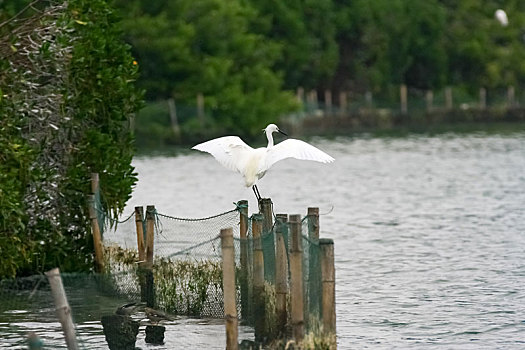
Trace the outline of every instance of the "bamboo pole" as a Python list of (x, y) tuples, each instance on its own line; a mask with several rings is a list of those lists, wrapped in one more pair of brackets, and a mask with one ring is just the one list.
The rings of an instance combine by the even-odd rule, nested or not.
[(407, 114), (408, 110), (407, 105), (407, 86), (404, 84), (403, 83), (400, 87), (400, 95), (401, 113), (403, 114)]
[(240, 278), (241, 300), (241, 314), (243, 319), (247, 319), (250, 314), (249, 292), (248, 287), (248, 270), (249, 266), (248, 257), (248, 243), (247, 239), (248, 225), (248, 200), (240, 200), (237, 204), (240, 209), (240, 259), (241, 273)]
[(277, 224), (276, 229), (276, 261), (275, 265), (276, 271), (276, 321), (277, 319), (276, 329), (282, 334), (279, 334), (280, 337), (284, 336), (287, 320), (287, 305), (288, 283), (288, 261), (286, 251), (286, 243), (287, 239), (286, 235), (288, 218), (287, 214), (276, 214), (276, 220)]
[(153, 268), (154, 246), (155, 212), (155, 206), (148, 204), (146, 212), (146, 263), (144, 264), (146, 280), (146, 286), (145, 295), (146, 303), (148, 307), (154, 307), (155, 305), (154, 287)]
[(262, 248), (261, 236), (262, 226), (262, 214), (254, 214), (252, 218), (253, 252), (253, 303), (255, 319), (254, 320), (254, 327), (255, 339), (258, 341), (265, 338), (265, 328), (266, 316), (265, 309), (264, 276), (264, 258)]
[(336, 330), (335, 292), (335, 276), (334, 253), (334, 242), (330, 239), (320, 239), (319, 243), (321, 251), (322, 291), (322, 318), (323, 330), (327, 333), (331, 333), (335, 334)]
[(67, 346), (69, 350), (74, 350), (78, 349), (78, 344), (76, 338), (74, 324), (71, 315), (71, 309), (68, 303), (66, 294), (62, 282), (59, 268), (55, 268), (48, 271), (45, 274), (49, 281), (55, 305), (56, 311), (64, 333)]
[(262, 246), (264, 257), (264, 276), (266, 280), (273, 284), (275, 283), (275, 272), (272, 268), (272, 262), (275, 262), (275, 239), (273, 231), (273, 213), (272, 208), (273, 204), (270, 198), (262, 198), (259, 203), (259, 212), (263, 215), (262, 230), (263, 243)]
[(301, 230), (301, 215), (289, 215), (289, 225), (291, 236), (290, 259), (290, 275), (291, 311), (291, 318), (292, 332), (296, 343), (300, 343), (304, 337), (304, 308), (303, 285), (303, 268), (302, 263), (303, 258)]
[(235, 273), (235, 260), (234, 251), (233, 232), (232, 228), (229, 228), (220, 230), (222, 256), (223, 278), (224, 307), (226, 326), (226, 350), (238, 350), (238, 324), (236, 302)]
[[(312, 314), (320, 318), (321, 300), (321, 272), (319, 246), (319, 234), (320, 230), (319, 223), (319, 208), (315, 207), (309, 207), (307, 213), (308, 232), (309, 244), (309, 268), (307, 293), (308, 297), (307, 311), (306, 315)], [(308, 322), (309, 317), (305, 317), (305, 322)]]
[(95, 271), (99, 273), (103, 272), (104, 268), (104, 263), (103, 248), (101, 234), (98, 219), (96, 212), (95, 205), (95, 195), (88, 195), (89, 217), (90, 217), (93, 240), (95, 255)]

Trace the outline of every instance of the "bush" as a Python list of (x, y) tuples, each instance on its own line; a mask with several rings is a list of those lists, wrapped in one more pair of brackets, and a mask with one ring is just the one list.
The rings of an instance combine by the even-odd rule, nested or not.
[(41, 11), (16, 18), (0, 29), (0, 68), (4, 74), (0, 78), (0, 209), (0, 277), (30, 274), (58, 266), (64, 271), (90, 270), (93, 250), (90, 234), (86, 197), (90, 190), (90, 172), (99, 172), (105, 214), (116, 216), (122, 211), (136, 179), (131, 162), (133, 151), (133, 141), (127, 120), (141, 105), (141, 94), (133, 85), (137, 72), (137, 66), (129, 52), (129, 47), (121, 42), (114, 13), (104, 0), (72, 0), (66, 3), (40, 3)]

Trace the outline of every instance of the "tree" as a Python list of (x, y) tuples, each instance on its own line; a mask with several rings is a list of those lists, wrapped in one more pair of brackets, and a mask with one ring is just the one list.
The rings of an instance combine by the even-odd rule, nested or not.
[(90, 235), (86, 196), (90, 192), (89, 179), (91, 171), (100, 173), (103, 196), (103, 207), (99, 209), (114, 217), (121, 212), (136, 180), (130, 161), (133, 153), (132, 139), (126, 124), (127, 117), (140, 106), (140, 94), (133, 85), (137, 70), (127, 46), (120, 41), (120, 34), (115, 25), (117, 18), (104, 0), (71, 0), (67, 3), (42, 1), (35, 4), (40, 9), (32, 14), (29, 9), (0, 28), (0, 67), (3, 73), (0, 79), (0, 184), (0, 277), (29, 274), (58, 266), (65, 272), (91, 269), (93, 248)]
[[(207, 109), (211, 115), (206, 122), (224, 132), (237, 132), (248, 136), (257, 134), (263, 125), (275, 119), (281, 114), (295, 107), (292, 95), (281, 90), (283, 78), (271, 69), (281, 53), (280, 44), (250, 31), (250, 24), (257, 15), (255, 10), (242, 1), (200, 0), (162, 1), (151, 7), (149, 0), (118, 1), (121, 10), (128, 15), (124, 23), (126, 38), (132, 45), (142, 71), (140, 85), (145, 88), (149, 99), (175, 97), (179, 103), (190, 104), (198, 93), (202, 93)], [(195, 118), (190, 123), (198, 123)]]

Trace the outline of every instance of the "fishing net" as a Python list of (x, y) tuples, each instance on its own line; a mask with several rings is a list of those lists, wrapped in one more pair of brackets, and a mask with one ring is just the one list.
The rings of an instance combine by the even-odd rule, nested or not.
[[(200, 326), (209, 331), (219, 329), (224, 338), (224, 304), (220, 230), (232, 227), (234, 240), (237, 313), (243, 327), (239, 339), (253, 339), (253, 327), (264, 317), (264, 337), (291, 336), (289, 311), (284, 324), (278, 322), (276, 303), (276, 270), (284, 266), (287, 311), (291, 307), (289, 262), (291, 242), (288, 223), (270, 216), (261, 227), (260, 232), (254, 238), (254, 221), (262, 220), (261, 214), (247, 215), (247, 209), (238, 203), (233, 209), (211, 217), (196, 219), (181, 218), (159, 213), (149, 206), (142, 215), (139, 211), (125, 215), (121, 221), (111, 220), (103, 216), (99, 196), (95, 196), (95, 207), (99, 214), (104, 240), (104, 272), (99, 274), (61, 274), (72, 311), (80, 345), (105, 343), (100, 321), (103, 315), (114, 315), (118, 306), (131, 303), (142, 306), (131, 313), (143, 330), (150, 321), (144, 311), (144, 304), (171, 315), (172, 321), (167, 321), (166, 339), (170, 339), (170, 346), (183, 346), (183, 337), (174, 337), (180, 330), (181, 324), (191, 324), (192, 330)], [(25, 344), (28, 332), (42, 333), (42, 324), (50, 323), (55, 338), (44, 338), (46, 345), (58, 346), (57, 334), (61, 334), (47, 280), (41, 275), (26, 279), (3, 281), (0, 291), (0, 300), (10, 300), (0, 310), (7, 317), (0, 323), (1, 347)], [(305, 216), (300, 225), (305, 332), (317, 331), (321, 317), (321, 275), (318, 237), (312, 236), (311, 217)], [(263, 314), (258, 307), (254, 291), (255, 247), (260, 245), (264, 259)], [(148, 265), (138, 249), (140, 239), (146, 244), (149, 229), (153, 227), (153, 264)], [(284, 260), (276, 261), (276, 249), (281, 239), (284, 243)], [(246, 231), (241, 233), (241, 221), (245, 221)], [(201, 326), (191, 320), (207, 320)], [(200, 330), (204, 340), (207, 331)]]

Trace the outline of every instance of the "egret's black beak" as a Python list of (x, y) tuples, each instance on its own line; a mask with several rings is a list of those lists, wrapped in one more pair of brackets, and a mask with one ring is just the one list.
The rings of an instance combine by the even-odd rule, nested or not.
[(289, 136), (287, 134), (279, 129), (278, 132), (286, 136)]

